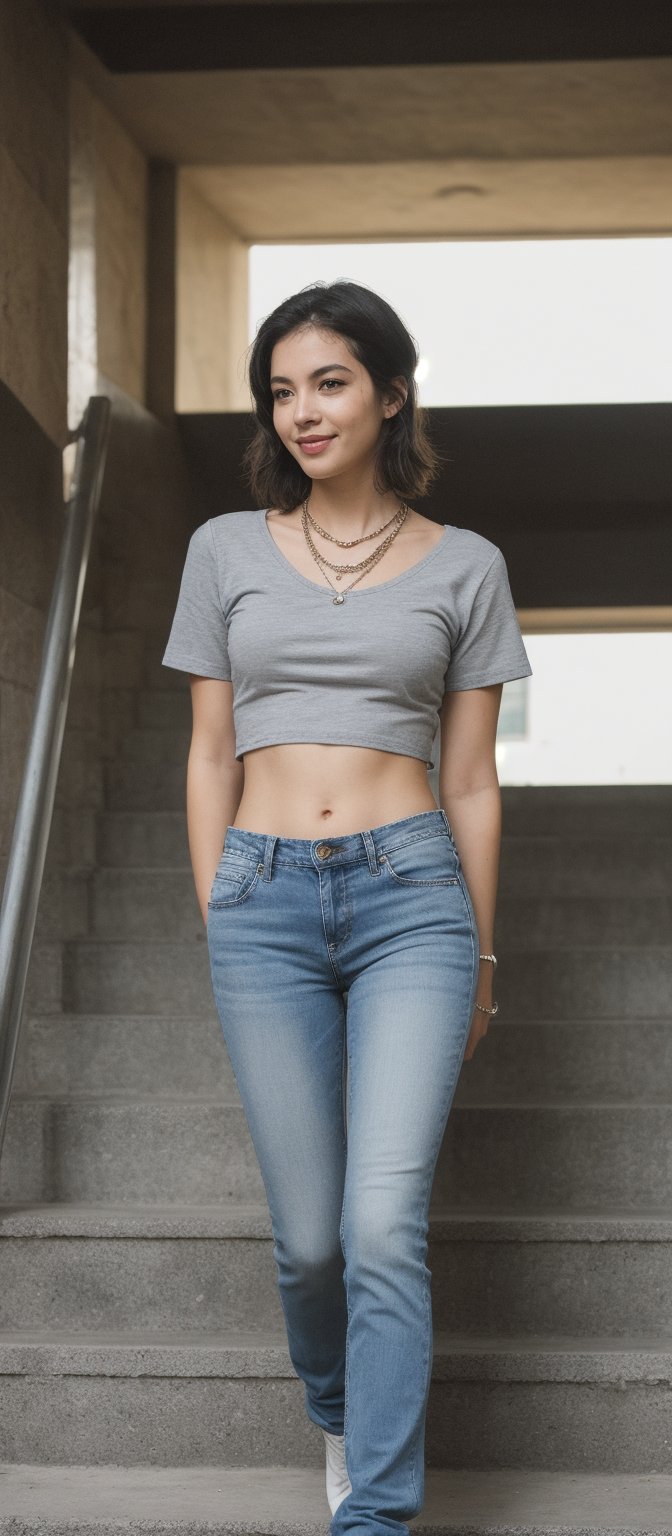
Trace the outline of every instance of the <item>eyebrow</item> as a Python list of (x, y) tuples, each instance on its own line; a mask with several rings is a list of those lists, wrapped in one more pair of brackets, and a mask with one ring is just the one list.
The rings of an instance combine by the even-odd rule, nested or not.
[[(352, 373), (352, 370), (343, 364), (334, 363), (319, 368), (313, 371), (309, 377), (315, 379), (325, 374), (338, 370)], [(271, 377), (270, 382), (272, 384), (276, 383), (291, 384), (292, 380), (284, 376), (275, 375)]]

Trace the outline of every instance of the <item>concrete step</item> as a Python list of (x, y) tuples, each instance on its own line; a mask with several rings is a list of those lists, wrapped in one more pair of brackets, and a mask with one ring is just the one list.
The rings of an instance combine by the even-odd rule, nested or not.
[(263, 1198), (263, 1184), (241, 1108), (205, 1101), (160, 1101), (24, 1099), (15, 1094), (10, 1107), (0, 1170), (0, 1199), (8, 1202), (46, 1200), (180, 1201), (221, 1199), (256, 1200)]
[(190, 742), (190, 730), (171, 724), (164, 727), (135, 726), (125, 734), (123, 744), (123, 759), (128, 762), (142, 764), (160, 761), (186, 765)]
[[(213, 1002), (209, 1015), (28, 1014), (24, 1020), (14, 1079), (14, 1091), (24, 1095), (93, 1096), (121, 1095), (142, 1098), (199, 1097), (238, 1102), (238, 1094)], [(497, 1016), (472, 1059), (464, 1062), (455, 1097), (455, 1104), (574, 1102), (667, 1103), (672, 1095), (672, 1019), (546, 1021), (534, 1018), (522, 1023)]]
[(158, 754), (155, 760), (141, 762), (125, 758), (112, 760), (103, 764), (103, 789), (105, 806), (111, 811), (185, 811), (186, 799), (186, 759), (177, 762), (165, 761)]
[[(592, 943), (606, 945), (646, 945), (667, 943), (672, 932), (672, 895), (581, 895), (577, 889), (572, 896), (541, 895), (525, 897), (511, 895), (504, 881), (497, 912), (496, 939), (499, 953), (518, 946), (523, 935), (527, 948), (570, 947)], [(106, 939), (172, 938), (185, 941), (202, 935), (203, 925), (190, 868), (101, 868), (90, 874), (91, 912), (91, 934)], [(63, 937), (74, 937), (85, 933), (87, 884), (83, 887), (83, 920)], [(672, 868), (668, 891), (672, 892)]]
[(508, 835), (536, 836), (540, 835), (604, 837), (619, 840), (626, 850), (632, 836), (670, 836), (672, 832), (672, 784), (650, 785), (503, 786), (502, 793), (504, 831)]
[[(0, 1199), (9, 1203), (40, 1200), (118, 1201), (124, 1203), (263, 1199), (261, 1177), (241, 1107), (205, 1100), (23, 1099), (16, 1095), (11, 1106), (0, 1172)], [(434, 1186), (434, 1201), (465, 1210), (503, 1208), (521, 1211), (594, 1209), (672, 1213), (672, 1104), (561, 1104), (453, 1105), (439, 1156)]]
[(145, 651), (142, 682), (143, 686), (152, 691), (168, 692), (175, 696), (181, 695), (189, 699), (189, 691), (188, 675), (180, 671), (164, 667), (161, 659), (163, 652), (160, 646), (154, 646), (154, 636), (147, 636), (147, 646)]
[[(267, 1204), (183, 1206), (30, 1205), (0, 1208), (0, 1327), (62, 1330), (128, 1329), (283, 1330)], [(672, 1254), (672, 1217), (581, 1214), (536, 1215), (462, 1214), (435, 1207), (431, 1211), (429, 1254), (435, 1327), (465, 1336), (558, 1335), (586, 1337), (608, 1328), (613, 1337), (672, 1329), (672, 1290), (668, 1284)]]
[(119, 1012), (211, 1015), (214, 1007), (205, 928), (202, 924), (200, 938), (187, 943), (167, 941), (81, 941), (67, 944), (64, 951), (63, 1006), (68, 1011), (97, 1012)]
[[(130, 1333), (92, 1334), (24, 1330), (0, 1334), (0, 1441), (10, 1462), (191, 1466), (197, 1465), (262, 1466), (270, 1461), (301, 1466), (322, 1466), (322, 1436), (305, 1414), (303, 1386), (293, 1371), (284, 1339), (270, 1334)], [(672, 1465), (672, 1341), (669, 1336), (568, 1338), (471, 1339), (435, 1334), (425, 1456), (429, 1466), (464, 1468), (508, 1466), (554, 1470), (671, 1473)]]
[(127, 811), (105, 811), (97, 814), (97, 862), (99, 866), (121, 867), (125, 869), (143, 869), (156, 866), (191, 872), (184, 799), (179, 810)]
[(513, 895), (529, 902), (531, 898), (566, 898), (573, 901), (589, 897), (632, 900), (639, 897), (649, 900), (656, 898), (669, 902), (672, 891), (672, 838), (666, 828), (666, 835), (643, 836), (629, 833), (626, 844), (618, 839), (588, 835), (560, 837), (556, 835), (522, 834), (503, 838), (500, 875), (499, 900)]
[(145, 688), (138, 690), (136, 697), (136, 718), (139, 726), (151, 729), (171, 729), (180, 732), (190, 732), (192, 720), (191, 698), (188, 684), (186, 689), (168, 691), (162, 688)]
[[(325, 1536), (327, 1517), (323, 1470), (316, 1467), (106, 1467), (11, 1465), (0, 1466), (3, 1501), (0, 1523), (1, 1536), (60, 1536), (66, 1530), (76, 1536), (128, 1536), (129, 1531), (142, 1531), (144, 1536)], [(426, 1473), (423, 1512), (411, 1522), (415, 1536), (530, 1536), (672, 1536), (672, 1477), (663, 1473), (550, 1472), (515, 1468), (442, 1471), (430, 1468)]]
[[(120, 1095), (143, 1098), (210, 1097), (217, 1102), (240, 1100), (213, 1002), (209, 1016), (122, 1015), (108, 1014), (31, 1014), (24, 1018), (14, 1078), (14, 1093), (23, 1095), (96, 1096)], [(654, 1079), (661, 1086), (661, 1076)]]
[(31, 953), (27, 978), (24, 1010), (35, 1012), (56, 1013), (61, 1011), (63, 1004), (63, 946), (61, 942), (47, 938), (35, 940)]
[[(560, 1019), (585, 1018), (669, 1018), (669, 1000), (672, 993), (672, 946), (629, 946), (623, 945), (509, 950), (498, 969), (498, 997), (503, 1017)], [(147, 940), (129, 941), (71, 941), (64, 946), (63, 1006), (67, 1011), (136, 1013), (211, 1014), (213, 998), (204, 924), (200, 935), (192, 942)]]
[(90, 865), (66, 868), (51, 862), (45, 869), (39, 898), (33, 943), (40, 944), (86, 936), (90, 931), (89, 894), (93, 873)]

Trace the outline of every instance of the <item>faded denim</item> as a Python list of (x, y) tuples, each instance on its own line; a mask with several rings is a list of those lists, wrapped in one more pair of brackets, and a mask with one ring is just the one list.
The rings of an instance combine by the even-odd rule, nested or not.
[(467, 1044), (478, 979), (478, 940), (474, 914), (447, 816), (439, 807), (350, 835), (309, 839), (286, 838), (229, 827), (208, 902), (207, 937), (215, 1002), (265, 1185), (274, 1236), (274, 1255), (291, 1360), (304, 1385), (306, 1411), (315, 1424), (344, 1437), (351, 1492), (332, 1518), (331, 1534), (407, 1532), (403, 1522), (419, 1512), (423, 1502), (425, 1419), (432, 1364), (431, 1276), (426, 1263), (428, 1210), (435, 1165)]

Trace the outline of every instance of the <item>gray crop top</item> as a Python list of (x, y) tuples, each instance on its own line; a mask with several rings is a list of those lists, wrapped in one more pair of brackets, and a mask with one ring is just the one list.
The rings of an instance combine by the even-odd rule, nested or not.
[(434, 767), (431, 754), (444, 692), (469, 689), (531, 675), (509, 586), (505, 561), (498, 547), (477, 533), (446, 524), (441, 540), (421, 560), (397, 576), (369, 588), (352, 588), (341, 605), (334, 604), (332, 591), (300, 573), (279, 550), (262, 509), (221, 514), (198, 527), (190, 538), (175, 613), (162, 665), (232, 683), (237, 759), (260, 746), (297, 742), (359, 745), (417, 757)]

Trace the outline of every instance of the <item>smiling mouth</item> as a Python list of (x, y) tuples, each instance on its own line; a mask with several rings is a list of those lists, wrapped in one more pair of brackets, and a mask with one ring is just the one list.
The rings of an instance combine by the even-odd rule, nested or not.
[(313, 447), (322, 445), (333, 440), (331, 436), (325, 435), (327, 436), (305, 438), (297, 440), (300, 447)]

